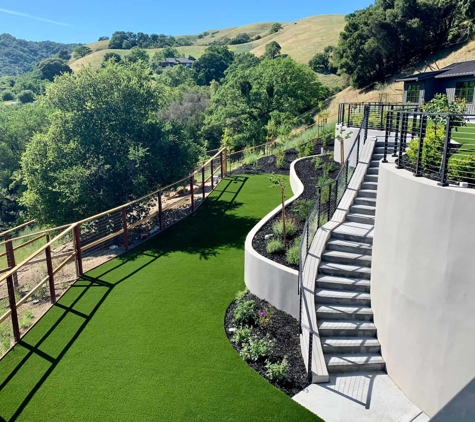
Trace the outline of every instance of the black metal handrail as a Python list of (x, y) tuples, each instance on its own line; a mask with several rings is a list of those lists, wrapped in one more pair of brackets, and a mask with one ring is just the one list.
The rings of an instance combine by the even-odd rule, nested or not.
[(389, 154), (396, 158), (396, 168), (412, 171), (415, 177), (424, 177), (437, 181), (439, 186), (459, 185), (464, 187), (475, 188), (475, 124), (467, 123), (475, 120), (475, 115), (463, 114), (435, 113), (429, 113), (417, 110), (392, 110), (387, 113), (386, 119), (385, 140), (383, 162), (388, 162), (387, 158)]
[[(301, 240), (299, 254), (299, 283), (300, 305), (300, 326), (302, 322), (303, 300), (303, 271), (308, 255), (311, 244), (319, 228), (330, 221), (340, 202), (349, 184), (359, 162), (361, 143), (365, 144), (368, 134), (368, 124), (370, 109), (370, 105), (366, 105), (363, 114), (363, 118), (357, 134), (349, 152), (335, 179), (317, 188), (317, 196), (305, 223)], [(313, 331), (309, 326), (308, 378), (311, 383), (312, 366), (311, 364)]]

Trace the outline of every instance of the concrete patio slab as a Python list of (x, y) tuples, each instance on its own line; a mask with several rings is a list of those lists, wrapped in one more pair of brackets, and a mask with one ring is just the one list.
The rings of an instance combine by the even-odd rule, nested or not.
[(323, 384), (313, 384), (293, 397), (294, 400), (328, 422), (426, 422), (430, 419), (407, 398), (386, 373), (382, 372), (356, 372), (351, 374), (347, 373), (330, 375), (330, 382)]

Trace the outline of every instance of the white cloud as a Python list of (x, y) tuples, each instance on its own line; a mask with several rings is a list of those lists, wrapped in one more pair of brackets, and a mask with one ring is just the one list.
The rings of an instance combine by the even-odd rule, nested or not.
[(47, 19), (31, 15), (30, 14), (22, 13), (6, 9), (0, 8), (0, 12), (1, 12), (13, 15), (24, 17), (41, 21), (57, 25), (64, 26), (71, 26), (69, 24), (52, 20)]

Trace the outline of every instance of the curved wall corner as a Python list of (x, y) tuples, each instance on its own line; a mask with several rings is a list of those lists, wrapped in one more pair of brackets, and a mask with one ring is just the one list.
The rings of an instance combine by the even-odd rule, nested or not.
[[(298, 293), (298, 271), (272, 261), (264, 257), (254, 250), (252, 246), (252, 240), (256, 234), (266, 222), (275, 216), (281, 209), (281, 205), (279, 205), (262, 219), (249, 233), (246, 238), (245, 247), (245, 272), (244, 277), (246, 286), (250, 292), (267, 301), (277, 308), (291, 315), (298, 320), (299, 316), (299, 305), (300, 301)], [(298, 159), (291, 163), (290, 172), (290, 183), (293, 194), (293, 197), (287, 200), (285, 204), (288, 205), (298, 198), (304, 192), (304, 187), (297, 175), (295, 169), (295, 164), (301, 160), (310, 158), (312, 157), (304, 157), (306, 158)]]
[[(426, 413), (432, 417), (454, 399), (469, 408), (474, 396), (464, 396), (462, 390), (475, 378), (475, 190), (437, 186), (436, 182), (414, 177), (410, 172), (396, 169), (394, 163), (382, 164), (379, 171), (378, 196), (373, 251), (371, 287), (372, 306), (379, 339), (389, 375), (409, 398)], [(456, 421), (468, 420), (463, 418)]]

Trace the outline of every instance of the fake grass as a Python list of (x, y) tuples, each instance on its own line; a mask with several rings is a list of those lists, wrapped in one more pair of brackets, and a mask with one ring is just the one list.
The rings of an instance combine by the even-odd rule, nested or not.
[(195, 214), (128, 253), (97, 268), (83, 276), (0, 363), (0, 420), (41, 421), (195, 421), (314, 421), (319, 419), (263, 379), (241, 359), (227, 340), (223, 325), (225, 311), (237, 292), (243, 289), (244, 242), (247, 233), (266, 213), (279, 204), (279, 189), (269, 189), (270, 183), (266, 175), (226, 177), (212, 195)]

